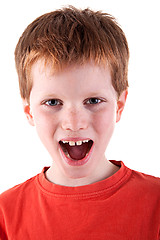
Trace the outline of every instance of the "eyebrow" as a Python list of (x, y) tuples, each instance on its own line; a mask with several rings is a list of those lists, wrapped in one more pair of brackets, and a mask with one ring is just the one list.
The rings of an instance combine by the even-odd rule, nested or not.
[[(43, 98), (48, 99), (53, 99), (66, 98), (66, 96), (65, 96), (60, 93), (60, 95), (55, 92), (51, 93), (46, 94), (48, 93), (45, 94), (44, 92)], [(99, 91), (96, 92), (95, 90), (94, 92), (82, 93), (87, 96), (86, 97), (86, 98), (91, 97), (102, 97), (100, 96), (104, 93)]]
[(44, 98), (50, 98), (55, 99), (59, 98), (57, 94), (56, 93), (53, 93), (49, 94), (44, 94)]
[(89, 95), (93, 96), (97, 96), (102, 94), (103, 93), (94, 92), (90, 92)]

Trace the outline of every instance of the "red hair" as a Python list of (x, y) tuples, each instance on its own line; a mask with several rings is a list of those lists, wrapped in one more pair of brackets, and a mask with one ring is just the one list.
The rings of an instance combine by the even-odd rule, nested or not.
[(29, 100), (30, 92), (32, 88), (32, 81), (29, 76), (32, 65), (39, 59), (44, 59), (52, 62), (55, 70), (58, 70), (67, 65), (75, 63), (82, 64), (88, 61), (93, 61), (97, 64), (108, 64), (111, 72), (112, 84), (119, 97), (128, 86), (128, 69), (129, 51), (127, 41), (124, 33), (112, 15), (98, 11), (96, 12), (89, 9), (80, 10), (73, 7), (68, 7), (45, 14), (41, 16), (31, 23), (25, 30), (20, 38), (15, 50), (15, 61), (18, 74), (21, 98)]

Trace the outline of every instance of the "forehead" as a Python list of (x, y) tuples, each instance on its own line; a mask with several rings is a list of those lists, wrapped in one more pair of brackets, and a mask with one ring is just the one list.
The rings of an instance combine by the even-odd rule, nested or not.
[(70, 92), (73, 88), (75, 92), (79, 92), (83, 89), (83, 92), (91, 90), (92, 92), (112, 90), (115, 94), (115, 91), (112, 85), (110, 70), (108, 66), (100, 65), (96, 64), (92, 62), (87, 62), (83, 64), (73, 64), (69, 66), (65, 66), (59, 70), (55, 69), (51, 63), (46, 63), (42, 60), (39, 60), (35, 63), (34, 63), (31, 69), (31, 76), (33, 84), (33, 89), (51, 91), (56, 89), (56, 91), (65, 91), (65, 88), (71, 87)]

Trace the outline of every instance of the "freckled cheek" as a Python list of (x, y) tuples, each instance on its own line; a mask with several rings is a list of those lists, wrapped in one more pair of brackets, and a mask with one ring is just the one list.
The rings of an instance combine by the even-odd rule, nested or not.
[(50, 135), (50, 136), (53, 135), (56, 130), (58, 123), (58, 119), (56, 115), (48, 113), (47, 114), (45, 113), (44, 115), (43, 111), (41, 112), (37, 112), (39, 113), (35, 114), (34, 120), (37, 131), (40, 136), (41, 134), (43, 138), (44, 137)]
[(116, 121), (115, 114), (112, 110), (111, 112), (105, 111), (106, 112), (101, 112), (97, 114), (96, 113), (93, 117), (93, 126), (97, 133), (100, 134), (104, 135), (106, 131), (107, 132), (110, 132), (111, 134), (114, 129), (115, 123)]

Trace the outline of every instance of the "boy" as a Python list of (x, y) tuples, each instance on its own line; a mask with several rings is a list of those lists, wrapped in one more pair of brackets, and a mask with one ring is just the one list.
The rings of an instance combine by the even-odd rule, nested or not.
[(44, 15), (38, 18), (28, 26), (20, 38), (15, 51), (16, 66), (19, 78), (20, 91), (24, 106), (24, 111), (30, 124), (36, 127), (38, 135), (53, 159), (51, 167), (43, 169), (41, 173), (25, 182), (7, 191), (0, 196), (0, 239), (10, 239), (19, 240), (32, 239), (36, 240), (45, 239), (69, 239), (80, 240), (84, 239), (153, 240), (160, 239), (160, 179), (133, 171), (125, 166), (122, 162), (105, 160), (105, 151), (114, 130), (115, 125), (120, 119), (126, 102), (128, 85), (127, 74), (129, 54), (128, 45), (124, 34), (113, 17), (107, 14), (92, 11), (88, 9), (81, 10), (71, 7), (55, 11)]

